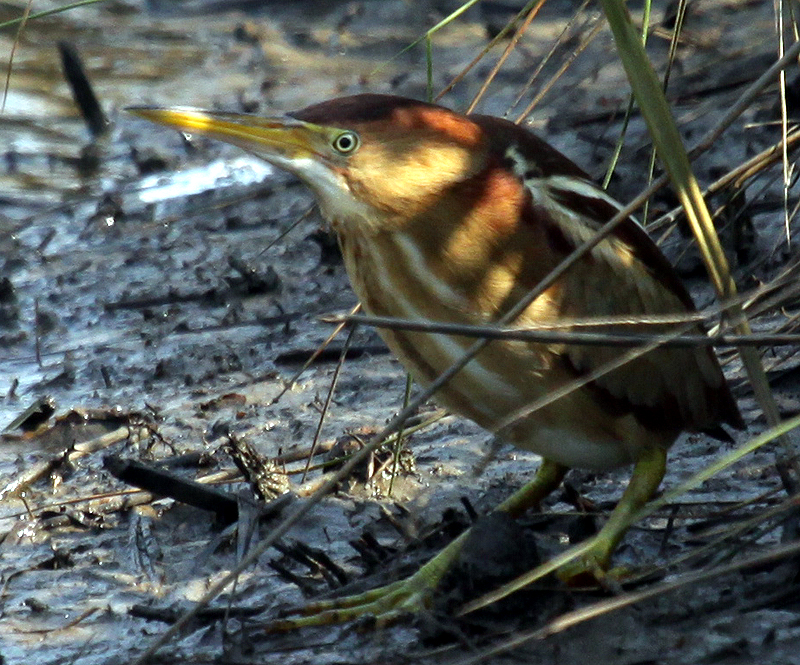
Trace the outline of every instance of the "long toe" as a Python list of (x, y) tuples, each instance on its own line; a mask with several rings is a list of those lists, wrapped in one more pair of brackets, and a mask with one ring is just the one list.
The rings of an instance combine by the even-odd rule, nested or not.
[(621, 592), (623, 584), (634, 582), (645, 578), (651, 573), (653, 569), (638, 570), (625, 566), (616, 566), (609, 569), (607, 559), (596, 556), (590, 551), (583, 556), (567, 563), (557, 570), (555, 574), (560, 581), (571, 588), (601, 588), (613, 593)]
[(312, 603), (290, 612), (301, 616), (283, 618), (269, 623), (266, 627), (267, 632), (285, 632), (311, 626), (322, 626), (357, 621), (369, 621), (370, 627), (381, 628), (418, 613), (430, 606), (434, 588), (420, 572), (404, 580), (360, 594)]

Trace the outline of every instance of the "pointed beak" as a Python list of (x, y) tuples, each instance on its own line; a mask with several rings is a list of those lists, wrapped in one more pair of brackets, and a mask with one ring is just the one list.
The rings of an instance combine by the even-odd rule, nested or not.
[(324, 140), (327, 134), (325, 128), (288, 117), (267, 118), (246, 114), (210, 111), (176, 107), (140, 107), (127, 107), (128, 112), (153, 122), (177, 129), (188, 134), (199, 134), (238, 146), (280, 166), (287, 167), (298, 160), (319, 157), (319, 150), (315, 148)]

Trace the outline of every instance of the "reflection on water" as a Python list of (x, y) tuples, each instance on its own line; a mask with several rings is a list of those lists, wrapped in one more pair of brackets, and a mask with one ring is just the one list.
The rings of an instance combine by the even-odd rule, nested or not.
[(187, 169), (167, 176), (153, 175), (142, 178), (135, 187), (139, 200), (143, 203), (154, 203), (176, 198), (191, 196), (210, 190), (215, 190), (226, 187), (240, 187), (262, 183), (269, 175), (275, 174), (275, 169), (262, 160), (253, 157), (245, 156), (227, 161), (223, 160), (215, 160), (201, 167)]

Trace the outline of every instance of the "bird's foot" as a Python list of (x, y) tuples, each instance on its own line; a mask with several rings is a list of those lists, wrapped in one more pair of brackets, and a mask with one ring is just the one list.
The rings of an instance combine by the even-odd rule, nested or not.
[(417, 614), (429, 607), (438, 581), (425, 574), (424, 567), (412, 576), (391, 584), (359, 594), (311, 603), (302, 607), (290, 610), (285, 618), (273, 621), (267, 627), (267, 632), (285, 632), (309, 626), (322, 626), (357, 621), (363, 622), (364, 627), (375, 628), (382, 628), (397, 622), (410, 615)]
[(612, 571), (607, 571), (604, 565), (590, 552), (567, 563), (560, 567), (556, 572), (556, 576), (561, 582), (570, 587), (606, 587), (609, 580), (609, 576), (613, 577)]
[(556, 570), (555, 575), (564, 584), (572, 588), (600, 588), (613, 592), (620, 592), (623, 584), (637, 578), (637, 571), (625, 566), (608, 567), (610, 557), (606, 554), (591, 550), (566, 563)]
[(459, 555), (468, 532), (464, 532), (411, 576), (388, 585), (356, 595), (312, 603), (288, 612), (288, 617), (271, 622), (267, 627), (268, 632), (284, 632), (310, 626), (329, 625), (369, 619), (369, 628), (379, 628), (392, 624), (409, 615), (417, 614), (431, 606), (434, 593), (444, 575)]

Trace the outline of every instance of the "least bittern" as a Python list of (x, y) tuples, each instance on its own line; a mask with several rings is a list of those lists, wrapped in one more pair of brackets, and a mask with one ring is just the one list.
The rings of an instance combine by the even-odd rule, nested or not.
[[(580, 244), (618, 212), (619, 206), (574, 163), (525, 129), (495, 117), (460, 114), (439, 106), (393, 96), (360, 95), (327, 101), (279, 118), (173, 108), (135, 108), (133, 112), (149, 120), (232, 143), (299, 177), (308, 185), (337, 233), (349, 278), (366, 313), (378, 315), (469, 324), (495, 322)], [(713, 352), (706, 347), (658, 347), (505, 427), (500, 435), (518, 447), (536, 452), (544, 459), (534, 479), (497, 508), (518, 514), (557, 487), (569, 467), (602, 470), (633, 463), (634, 469), (630, 484), (589, 552), (560, 572), (572, 579), (605, 570), (633, 515), (658, 488), (665, 471), (667, 449), (684, 429), (720, 435), (722, 423), (742, 428), (742, 420)], [(633, 321), (655, 315), (679, 315), (694, 312), (692, 300), (670, 264), (636, 221), (628, 218), (529, 306), (515, 321), (520, 326), (570, 319), (622, 317)], [(620, 348), (494, 340), (435, 395), (443, 405), (492, 431), (511, 413), (619, 356)], [(320, 613), (285, 624), (292, 626), (353, 618), (365, 612), (389, 618), (425, 603), (465, 541), (461, 536), (409, 579), (366, 594), (306, 608)], [(429, 384), (463, 354), (471, 340), (461, 336), (382, 329), (381, 337), (420, 384)], [(662, 332), (671, 328), (664, 323), (635, 329)]]

